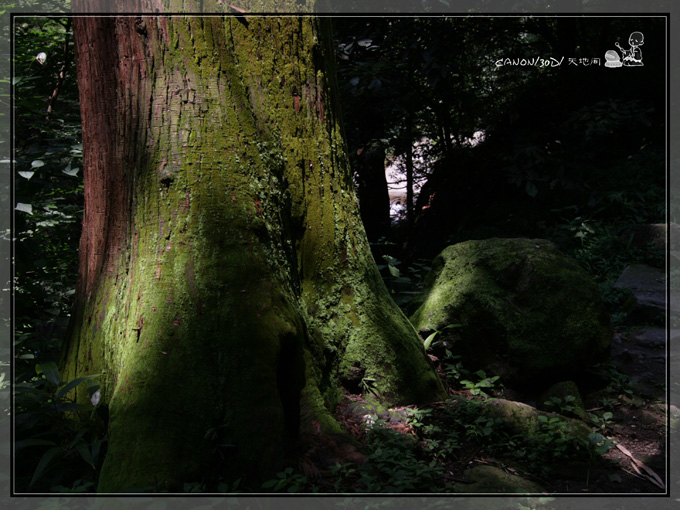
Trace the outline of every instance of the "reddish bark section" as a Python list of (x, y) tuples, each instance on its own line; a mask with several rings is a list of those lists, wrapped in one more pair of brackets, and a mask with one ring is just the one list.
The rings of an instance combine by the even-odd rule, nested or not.
[[(84, 153), (83, 157), (85, 202), (80, 250), (79, 279), (76, 298), (79, 301), (91, 296), (102, 273), (116, 272), (121, 253), (126, 253), (130, 243), (129, 237), (131, 188), (135, 170), (140, 166), (145, 135), (148, 114), (147, 73), (148, 56), (142, 40), (146, 39), (146, 22), (140, 17), (75, 17), (73, 21), (76, 58), (79, 66), (78, 81), (80, 96)], [(106, 32), (116, 32), (117, 38), (105, 37)]]
[(82, 236), (80, 242), (80, 262), (77, 295), (78, 300), (91, 295), (102, 269), (113, 262), (115, 254), (119, 253), (127, 234), (127, 217), (129, 190), (129, 182), (121, 160), (116, 153), (121, 150), (119, 126), (119, 100), (116, 93), (117, 88), (104, 85), (117, 82), (118, 49), (113, 38), (102, 37), (102, 28), (107, 31), (114, 31), (121, 20), (110, 18), (96, 20), (89, 17), (75, 17), (74, 22), (74, 34), (76, 57), (80, 67), (79, 80), (84, 154), (83, 159), (85, 195), (85, 205)]

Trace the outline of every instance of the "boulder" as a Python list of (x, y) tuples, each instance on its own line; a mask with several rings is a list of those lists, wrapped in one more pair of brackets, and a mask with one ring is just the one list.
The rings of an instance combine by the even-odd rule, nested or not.
[(512, 474), (497, 467), (489, 465), (478, 465), (469, 469), (466, 473), (469, 484), (457, 486), (454, 491), (458, 493), (493, 494), (500, 494), (504, 493), (511, 494), (544, 494), (548, 492), (539, 484), (533, 481), (525, 479), (517, 475)]
[[(470, 370), (483, 369), (501, 377), (506, 384), (532, 384), (540, 380), (545, 388), (552, 383), (569, 379), (607, 357), (613, 336), (612, 325), (597, 286), (588, 273), (574, 261), (557, 250), (554, 244), (545, 239), (493, 239), (468, 241), (447, 247), (434, 260), (422, 294), (412, 301), (410, 320), (424, 338), (433, 332), (440, 331), (439, 340), (445, 342), (453, 354), (461, 355), (464, 367)], [(455, 323), (463, 326), (446, 328)]]
[(589, 438), (591, 431), (590, 427), (578, 419), (563, 417), (557, 414), (538, 410), (528, 404), (502, 399), (489, 399), (483, 403), (482, 412), (484, 416), (494, 419), (500, 419), (504, 427), (510, 434), (528, 439), (541, 433), (541, 424), (544, 419), (558, 418), (564, 422), (565, 430), (572, 441), (585, 443), (590, 441)]

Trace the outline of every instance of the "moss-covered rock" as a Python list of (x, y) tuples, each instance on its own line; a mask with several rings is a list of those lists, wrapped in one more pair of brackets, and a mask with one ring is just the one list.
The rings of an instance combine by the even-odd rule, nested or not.
[[(597, 287), (588, 273), (546, 240), (493, 238), (479, 241), (468, 241), (447, 247), (433, 260), (433, 267), (425, 282), (425, 290), (411, 305), (411, 321), (423, 337), (434, 331), (441, 331), (440, 339), (451, 345), (451, 351), (462, 356), (466, 368), (475, 370), (480, 368), (501, 376), (506, 383), (556, 382), (587, 368), (607, 356), (613, 334), (610, 320)], [(450, 324), (461, 324), (463, 327), (443, 329)]]
[(484, 416), (494, 419), (500, 419), (504, 427), (510, 434), (530, 439), (544, 432), (544, 424), (553, 418), (559, 418), (564, 425), (564, 429), (573, 440), (586, 444), (589, 440), (590, 428), (578, 419), (560, 418), (557, 414), (540, 411), (527, 404), (503, 399), (493, 399), (483, 402), (482, 411)]
[(473, 467), (468, 471), (467, 477), (471, 484), (457, 486), (455, 492), (495, 494), (504, 493), (512, 493), (535, 494), (546, 493), (545, 489), (537, 483), (512, 474), (494, 466), (486, 465), (478, 465)]

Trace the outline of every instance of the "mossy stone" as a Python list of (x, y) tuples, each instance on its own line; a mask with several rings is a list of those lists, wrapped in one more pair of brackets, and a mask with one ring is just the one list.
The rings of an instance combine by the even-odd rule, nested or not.
[[(506, 383), (529, 384), (539, 381), (545, 384), (564, 380), (606, 358), (610, 348), (613, 332), (610, 320), (597, 286), (589, 274), (573, 260), (560, 252), (552, 242), (539, 239), (493, 239), (468, 241), (447, 247), (433, 261), (431, 273), (426, 278), (424, 292), (413, 301), (410, 320), (423, 337), (436, 330), (441, 331), (440, 339), (449, 342), (452, 353), (461, 355), (466, 368), (475, 370), (482, 369), (500, 376)], [(463, 327), (442, 329), (451, 324), (461, 324)]]
[[(482, 410), (483, 415), (489, 418), (501, 420), (506, 430), (513, 435), (529, 438), (541, 434), (541, 416), (550, 419), (559, 416), (553, 413), (540, 411), (527, 404), (503, 399), (491, 399), (484, 402)], [(591, 430), (586, 424), (579, 420), (568, 418), (564, 418), (570, 436), (573, 440), (584, 442), (588, 441)]]
[(470, 469), (467, 476), (471, 483), (457, 488), (455, 492), (476, 493), (492, 494), (507, 493), (538, 494), (544, 493), (545, 489), (537, 483), (509, 473), (499, 468), (488, 465), (477, 465)]

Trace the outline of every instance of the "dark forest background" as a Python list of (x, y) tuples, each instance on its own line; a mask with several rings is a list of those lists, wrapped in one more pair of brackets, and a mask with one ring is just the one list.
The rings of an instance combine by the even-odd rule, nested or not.
[[(619, 274), (626, 262), (651, 256), (620, 241), (636, 225), (665, 222), (666, 148), (666, 56), (663, 18), (533, 17), (389, 18), (340, 18), (335, 20), (338, 49), (338, 73), (348, 142), (365, 226), (379, 263), (387, 256), (405, 261), (405, 268), (421, 259), (429, 260), (448, 244), (491, 237), (531, 237), (552, 239), (603, 283)], [(644, 34), (643, 67), (606, 68), (605, 52), (628, 47), (629, 35), (636, 30)], [(386, 160), (400, 171), (393, 186), (401, 188), (402, 206), (390, 208), (384, 169)], [(562, 61), (560, 66), (496, 65), (507, 60), (536, 59)]]
[[(515, 17), (334, 17), (337, 75), (347, 143), (363, 221), (377, 262), (397, 304), (405, 307), (419, 289), (433, 256), (451, 243), (493, 237), (549, 238), (593, 275), (606, 297), (611, 295), (613, 282), (626, 265), (637, 261), (664, 268), (664, 252), (629, 242), (637, 226), (677, 221), (666, 217), (667, 69), (666, 19), (657, 17)], [(23, 490), (91, 491), (107, 440), (81, 424), (75, 428), (68, 415), (72, 404), (63, 401), (55, 361), (68, 326), (77, 269), (77, 251), (83, 203), (79, 110), (70, 19), (66, 17), (17, 18), (14, 29), (15, 159), (15, 273), (14, 278), (17, 411), (18, 484)], [(629, 47), (629, 35), (636, 31), (644, 33), (643, 67), (605, 68), (605, 52)], [(563, 60), (561, 66), (496, 65), (504, 59), (538, 58)]]

